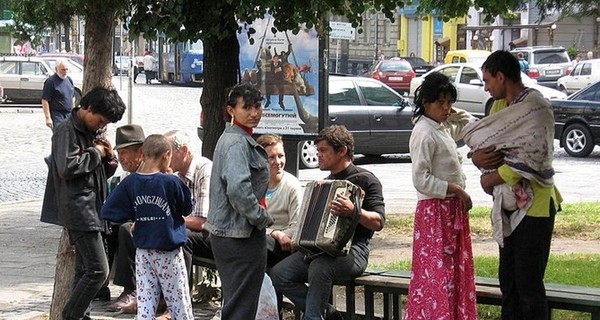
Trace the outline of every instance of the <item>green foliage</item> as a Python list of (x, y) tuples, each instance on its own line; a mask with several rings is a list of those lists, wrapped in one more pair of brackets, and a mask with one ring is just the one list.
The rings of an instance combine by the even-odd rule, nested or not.
[(573, 45), (572, 45), (567, 48), (568, 55), (569, 55), (571, 59), (574, 59), (579, 52), (577, 48)]

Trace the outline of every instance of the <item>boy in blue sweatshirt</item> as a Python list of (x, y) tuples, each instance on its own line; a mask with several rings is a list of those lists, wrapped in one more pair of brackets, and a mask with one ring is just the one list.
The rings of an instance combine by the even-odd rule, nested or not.
[(132, 231), (136, 252), (137, 319), (154, 319), (161, 291), (162, 291), (170, 313), (174, 319), (194, 319), (184, 258), (181, 247), (186, 243), (186, 231), (183, 217), (190, 214), (193, 206), (190, 190), (177, 176), (164, 173), (168, 170), (171, 159), (171, 146), (166, 136), (154, 134), (147, 137), (142, 148), (144, 162), (139, 170), (122, 181), (110, 195), (101, 210), (101, 218), (118, 223), (134, 220)]

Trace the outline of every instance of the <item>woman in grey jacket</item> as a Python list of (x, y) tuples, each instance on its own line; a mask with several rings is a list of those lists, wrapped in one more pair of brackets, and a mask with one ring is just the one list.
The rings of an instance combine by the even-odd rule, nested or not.
[(262, 116), (261, 95), (257, 89), (247, 85), (237, 85), (230, 90), (225, 108), (225, 117), (229, 124), (219, 139), (215, 148), (210, 185), (209, 212), (205, 228), (211, 233), (211, 243), (217, 268), (221, 277), (223, 296), (221, 315), (222, 320), (254, 319), (266, 266), (266, 237), (265, 228), (271, 224), (273, 220), (266, 210), (265, 196), (269, 180), (269, 168), (266, 151), (251, 136), (253, 128), (257, 126)]

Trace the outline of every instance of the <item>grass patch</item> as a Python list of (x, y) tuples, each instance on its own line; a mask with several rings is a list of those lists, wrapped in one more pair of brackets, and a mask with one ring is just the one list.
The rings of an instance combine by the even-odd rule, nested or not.
[[(556, 237), (583, 240), (600, 240), (600, 202), (587, 202), (581, 203), (563, 204), (562, 211), (557, 214), (555, 222), (554, 235)], [(471, 232), (473, 236), (491, 237), (490, 207), (475, 207), (470, 212), (470, 220)], [(385, 234), (392, 234), (412, 235), (413, 229), (414, 214), (409, 215), (395, 216), (389, 216), (386, 222), (386, 226), (381, 232)]]

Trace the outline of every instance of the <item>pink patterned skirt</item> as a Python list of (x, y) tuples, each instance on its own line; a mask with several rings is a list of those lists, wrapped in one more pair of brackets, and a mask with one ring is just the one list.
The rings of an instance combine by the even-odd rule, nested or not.
[(409, 291), (408, 305), (405, 316), (406, 320), (422, 319), (427, 320), (440, 320), (445, 319), (462, 320), (477, 319), (476, 295), (471, 241), (468, 214), (464, 209), (462, 201), (457, 198), (453, 197), (444, 199), (430, 199), (418, 201), (414, 222), (413, 256), (412, 265), (412, 276)]

